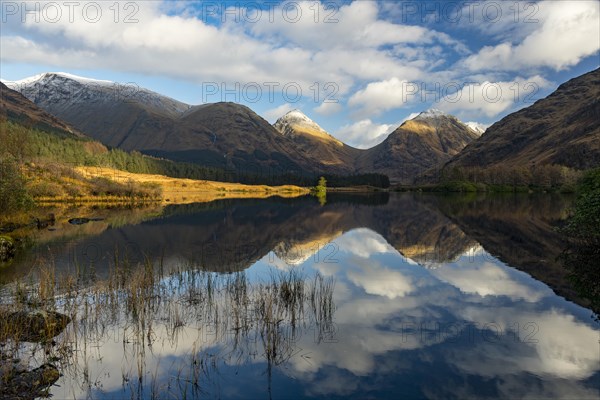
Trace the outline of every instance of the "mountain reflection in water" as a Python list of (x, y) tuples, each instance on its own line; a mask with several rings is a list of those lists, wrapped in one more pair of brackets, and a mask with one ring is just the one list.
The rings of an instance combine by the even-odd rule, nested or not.
[[(556, 260), (563, 243), (554, 228), (565, 216), (571, 199), (551, 196), (438, 196), (382, 193), (365, 196), (329, 194), (324, 207), (311, 198), (252, 200), (226, 200), (213, 203), (166, 207), (158, 216), (117, 226), (105, 221), (95, 233), (74, 235), (57, 229), (54, 240), (43, 239), (17, 264), (52, 259), (58, 274), (75, 273), (74, 260), (81, 266), (93, 264), (94, 280), (109, 278), (115, 263), (126, 261), (133, 268), (139, 262), (161, 270), (160, 278), (152, 280), (143, 312), (134, 313), (117, 299), (110, 314), (90, 314), (73, 322), (62, 335), (79, 348), (52, 393), (58, 398), (84, 398), (201, 396), (231, 398), (365, 397), (388, 398), (597, 398), (600, 376), (597, 325), (567, 282), (566, 274)], [(98, 294), (88, 303), (95, 306), (109, 298)], [(80, 385), (85, 370), (86, 385)]]

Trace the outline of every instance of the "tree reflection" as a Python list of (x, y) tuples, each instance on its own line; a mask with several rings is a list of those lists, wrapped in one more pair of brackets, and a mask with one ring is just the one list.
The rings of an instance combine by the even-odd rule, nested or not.
[(560, 256), (564, 263), (565, 268), (569, 271), (569, 278), (580, 295), (590, 301), (590, 307), (594, 313), (593, 317), (596, 321), (600, 321), (600, 168), (586, 174), (580, 183), (579, 195), (575, 205), (573, 213), (566, 226), (562, 230), (569, 238), (568, 246)]

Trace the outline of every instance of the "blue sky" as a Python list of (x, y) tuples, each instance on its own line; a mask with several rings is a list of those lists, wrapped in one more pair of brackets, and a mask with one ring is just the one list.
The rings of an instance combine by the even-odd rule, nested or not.
[(43, 72), (58, 71), (125, 84), (133, 83), (191, 104), (232, 100), (247, 105), (271, 122), (291, 109), (298, 108), (335, 136), (348, 143), (363, 148), (379, 143), (405, 119), (431, 106), (451, 113), (463, 120), (490, 124), (552, 92), (562, 82), (599, 67), (600, 29), (600, 5), (599, 1), (479, 2), (348, 1), (227, 2), (217, 1), (29, 2), (1, 0), (0, 75), (4, 80), (17, 80)]

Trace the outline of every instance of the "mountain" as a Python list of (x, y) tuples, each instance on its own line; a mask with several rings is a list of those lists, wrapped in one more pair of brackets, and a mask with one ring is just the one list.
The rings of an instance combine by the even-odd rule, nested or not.
[(389, 176), (392, 181), (403, 184), (412, 184), (415, 177), (426, 170), (449, 160), (456, 155), (471, 142), (479, 137), (478, 133), (453, 116), (435, 109), (431, 109), (421, 113), (414, 118), (405, 122), (387, 137), (383, 142), (361, 154), (357, 160), (356, 167), (365, 172), (370, 171), (383, 173)]
[(445, 167), (490, 167), (495, 166), (528, 167), (535, 165), (556, 164), (579, 169), (584, 169), (600, 166), (600, 68), (561, 84), (556, 91), (528, 107), (507, 116), (487, 129), (481, 137), (469, 145), (449, 162)]
[[(175, 129), (172, 119), (190, 107), (187, 105), (146, 90), (140, 90), (132, 86), (118, 84), (108, 81), (93, 80), (63, 73), (46, 73), (14, 82), (4, 81), (6, 85), (18, 91), (41, 108), (105, 144), (114, 147), (120, 147), (126, 150), (141, 149), (147, 146), (159, 147), (167, 135)], [(163, 130), (156, 134), (152, 128)]]
[[(264, 119), (258, 115), (248, 107), (234, 103), (215, 103), (192, 107), (177, 119), (177, 126), (181, 129), (175, 134), (176, 143), (165, 144), (160, 148), (171, 150), (171, 158), (177, 150), (183, 155), (190, 153), (190, 149), (195, 149), (200, 157), (220, 157), (223, 161), (225, 167), (246, 170), (262, 174), (277, 171), (301, 172), (309, 169), (310, 161), (301, 155), (288, 139), (283, 137)], [(196, 161), (193, 159), (187, 160), (182, 156), (182, 161)], [(191, 135), (183, 135), (182, 132), (191, 132)], [(160, 150), (151, 150), (155, 154)]]
[(76, 136), (84, 136), (72, 127), (49, 113), (41, 109), (28, 99), (18, 92), (11, 89), (2, 83), (0, 83), (0, 120), (7, 120), (16, 122), (23, 125), (44, 130), (65, 133)]
[(133, 83), (119, 84), (111, 81), (91, 79), (61, 72), (45, 73), (17, 81), (2, 81), (6, 86), (19, 92), (39, 106), (51, 112), (66, 111), (60, 105), (81, 103), (85, 104), (94, 103), (104, 103), (127, 102), (142, 105), (149, 110), (168, 113), (175, 115), (190, 109), (189, 105), (140, 87)]
[(332, 136), (298, 109), (289, 112), (277, 120), (273, 126), (280, 133), (294, 142), (299, 150), (308, 158), (312, 158), (323, 164), (326, 168), (331, 167), (335, 173), (354, 173), (354, 161), (362, 151), (347, 145)]
[(290, 111), (276, 121), (274, 127), (285, 136), (292, 137), (304, 137), (313, 138), (320, 141), (333, 144), (339, 147), (343, 146), (343, 143), (329, 134), (316, 123), (299, 110), (295, 108), (295, 110)]
[(436, 110), (430, 110), (403, 124), (382, 143), (368, 150), (360, 150), (347, 145), (332, 136), (299, 110), (291, 111), (279, 119), (273, 126), (247, 107), (233, 103), (218, 103), (192, 106), (134, 85), (120, 85), (114, 82), (90, 79), (63, 73), (46, 73), (19, 81), (6, 83), (47, 112), (67, 122), (75, 128), (108, 146), (130, 151), (135, 150), (154, 156), (256, 175), (309, 174), (349, 175), (359, 173), (375, 173), (386, 174), (395, 182), (412, 183), (415, 176), (427, 169), (447, 161), (478, 135), (475, 131), (453, 117)]
[(220, 103), (191, 106), (134, 85), (121, 85), (108, 81), (93, 80), (64, 73), (46, 73), (15, 82), (5, 82), (8, 86), (17, 90), (44, 110), (69, 123), (83, 132), (109, 146), (121, 148), (128, 151), (134, 150), (179, 161), (193, 162), (204, 165), (264, 174), (302, 171), (317, 169), (319, 165), (303, 156), (288, 138), (284, 138), (266, 121), (245, 106), (232, 103)]

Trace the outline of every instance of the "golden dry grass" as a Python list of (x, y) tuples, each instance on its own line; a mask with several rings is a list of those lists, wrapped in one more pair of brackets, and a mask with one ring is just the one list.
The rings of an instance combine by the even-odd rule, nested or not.
[(293, 124), (293, 128), (297, 133), (312, 136), (317, 138), (325, 142), (329, 142), (333, 143), (338, 146), (343, 146), (343, 143), (327, 133), (327, 132), (314, 129), (304, 126), (297, 124)]
[(291, 185), (278, 186), (254, 185), (177, 178), (173, 178), (160, 175), (131, 173), (110, 168), (98, 167), (75, 167), (76, 172), (87, 178), (100, 177), (107, 178), (117, 182), (124, 183), (132, 181), (139, 184), (151, 184), (158, 185), (162, 191), (162, 204), (183, 204), (199, 202), (208, 202), (219, 199), (230, 198), (265, 198), (273, 196), (288, 197), (295, 197), (308, 194), (309, 189)]

